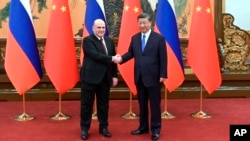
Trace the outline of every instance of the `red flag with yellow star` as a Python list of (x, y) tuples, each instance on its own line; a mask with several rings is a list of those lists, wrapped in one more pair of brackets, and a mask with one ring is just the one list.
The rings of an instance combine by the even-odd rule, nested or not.
[(188, 63), (197, 77), (208, 92), (210, 94), (220, 86), (222, 80), (221, 79), (221, 74), (220, 70), (218, 53), (217, 49), (215, 33), (210, 2), (210, 0), (196, 0), (194, 4), (194, 8), (193, 13), (189, 39), (187, 55), (187, 59)]
[(79, 74), (77, 64), (76, 54), (73, 34), (71, 21), (70, 14), (70, 10), (68, 4), (68, 0), (53, 0), (51, 12), (48, 32), (46, 42), (44, 57), (44, 65), (48, 76), (55, 87), (59, 94), (63, 94), (75, 86), (79, 79)]
[[(128, 51), (128, 49), (132, 35), (138, 32), (139, 32), (139, 30), (137, 22), (137, 17), (140, 13), (141, 14), (140, 0), (125, 0), (124, 3), (122, 18), (121, 23), (119, 38), (118, 42), (117, 53), (121, 55)], [(118, 65), (118, 68), (121, 75), (128, 86), (130, 90), (134, 95), (137, 94), (136, 88), (134, 82), (134, 59), (131, 59), (131, 60), (122, 65)], [(129, 27), (128, 29), (128, 25), (130, 25)]]

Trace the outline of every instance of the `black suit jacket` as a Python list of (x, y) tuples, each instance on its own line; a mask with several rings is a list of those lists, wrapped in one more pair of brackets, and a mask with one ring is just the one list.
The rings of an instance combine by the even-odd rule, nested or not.
[(112, 56), (116, 54), (115, 49), (114, 43), (112, 39), (108, 37), (104, 37), (105, 44), (108, 51), (108, 56), (103, 49), (101, 42), (94, 34), (87, 36), (83, 40), (83, 50), (84, 54), (83, 63), (81, 69), (81, 81), (85, 81), (85, 82), (93, 84), (97, 84), (100, 83), (106, 73), (108, 74), (108, 77), (110, 85), (112, 85), (112, 77), (117, 77), (117, 65), (114, 63), (112, 63)]
[(132, 36), (129, 48), (127, 53), (125, 53), (122, 57), (122, 63), (124, 63), (133, 58), (135, 59), (134, 68), (135, 73), (133, 74), (135, 75), (134, 80), (135, 84), (137, 84), (140, 75), (142, 76), (142, 80), (145, 86), (150, 87), (150, 86), (154, 86), (159, 84), (160, 77), (165, 78), (167, 78), (167, 61), (166, 44), (165, 40), (163, 36), (153, 31), (151, 31), (147, 42), (144, 50), (142, 53), (141, 44), (141, 33), (138, 33), (133, 36)]

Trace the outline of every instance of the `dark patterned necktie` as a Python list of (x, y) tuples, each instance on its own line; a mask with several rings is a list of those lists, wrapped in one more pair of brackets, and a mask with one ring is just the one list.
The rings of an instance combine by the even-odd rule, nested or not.
[(102, 36), (100, 39), (100, 40), (103, 48), (105, 52), (105, 54), (109, 54), (107, 52), (107, 49), (104, 43), (103, 38)]

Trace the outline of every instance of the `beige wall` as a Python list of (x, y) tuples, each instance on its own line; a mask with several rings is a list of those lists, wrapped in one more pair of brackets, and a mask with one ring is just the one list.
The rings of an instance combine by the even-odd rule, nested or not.
[[(48, 24), (50, 15), (50, 12), (52, 0), (47, 0), (47, 3), (48, 9), (43, 10), (41, 13), (36, 12), (38, 11), (37, 2), (36, 4), (35, 0), (32, 0), (31, 6), (32, 12), (32, 14), (39, 17), (39, 19), (34, 20), (34, 26), (37, 37), (38, 38), (46, 38), (48, 28)], [(73, 30), (74, 33), (72, 34), (76, 34), (81, 27), (82, 29), (82, 26), (84, 18), (85, 8), (86, 4), (85, 0), (69, 0), (69, 4), (70, 8)], [(7, 26), (8, 18), (6, 22), (3, 22), (2, 28), (0, 28), (0, 38), (6, 38), (7, 28)], [(6, 4), (10, 0), (0, 0), (0, 9), (2, 9)]]
[[(186, 0), (188, 1), (184, 11), (180, 17), (178, 19), (177, 17), (177, 22), (179, 25), (183, 22), (186, 22), (184, 21), (182, 20), (186, 17), (187, 17), (186, 21), (187, 22), (184, 28), (185, 31), (185, 29), (187, 30), (187, 34), (182, 34), (181, 30), (179, 30), (179, 37), (182, 38), (188, 38), (189, 36), (189, 32), (191, 25), (192, 16), (194, 3), (195, 0)], [(210, 0), (211, 6), (211, 8), (214, 8), (214, 0)], [(178, 0), (175, 0), (175, 2), (178, 2)], [(212, 12), (214, 12), (214, 9), (212, 9)]]
[[(36, 0), (31, 0), (31, 2), (32, 14), (39, 17), (39, 19), (35, 20), (34, 21), (35, 33), (36, 31), (37, 38), (46, 38), (50, 13), (50, 11), (52, 0), (47, 0), (47, 3), (48, 9), (43, 10), (42, 13), (38, 13), (37, 10), (37, 4)], [(74, 35), (75, 34), (79, 31), (78, 30), (82, 28), (82, 24), (84, 23), (84, 16), (86, 4), (85, 0), (69, 0), (69, 4), (71, 11), (71, 15)], [(182, 30), (179, 30), (179, 37), (182, 38), (188, 38), (189, 36), (189, 32), (191, 21), (193, 5), (194, 4), (194, 0), (187, 0), (187, 5), (186, 3), (185, 9), (180, 17), (177, 18), (177, 20), (178, 24), (182, 24), (182, 22), (186, 22), (186, 23), (182, 28)], [(0, 30), (0, 38), (6, 38), (6, 33), (8, 18), (7, 21), (3, 22), (3, 26)], [(10, 0), (0, 0), (0, 9), (2, 9), (6, 4)], [(156, 0), (149, 0), (147, 1), (151, 2), (152, 6), (156, 4)], [(214, 0), (210, 0), (211, 1), (211, 5), (213, 8), (214, 4)], [(174, 0), (175, 3), (179, 1), (180, 0)], [(183, 30), (188, 31), (185, 33), (180, 31), (185, 31)], [(186, 18), (185, 21), (183, 21), (183, 18)], [(156, 7), (151, 7), (154, 8)]]

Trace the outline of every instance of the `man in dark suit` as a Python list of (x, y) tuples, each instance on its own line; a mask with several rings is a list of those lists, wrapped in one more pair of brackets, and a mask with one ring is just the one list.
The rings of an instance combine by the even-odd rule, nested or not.
[(104, 36), (105, 32), (105, 22), (100, 19), (95, 20), (92, 28), (94, 33), (88, 36), (83, 39), (83, 48), (84, 54), (83, 63), (81, 69), (81, 111), (80, 116), (81, 138), (85, 141), (88, 137), (88, 131), (90, 127), (92, 118), (93, 106), (94, 100), (96, 95), (97, 107), (97, 115), (99, 123), (99, 133), (106, 137), (111, 137), (111, 133), (108, 130), (108, 118), (109, 100), (110, 86), (116, 86), (118, 82), (117, 73), (117, 65), (112, 62), (116, 59), (115, 54), (115, 48), (114, 43), (112, 39)]
[[(160, 136), (159, 136), (161, 128), (161, 89), (163, 82), (167, 76), (167, 60), (166, 45), (165, 40), (163, 36), (151, 30), (152, 21), (150, 15), (146, 13), (143, 13), (137, 17), (138, 22), (139, 26), (141, 32), (138, 33), (132, 36), (128, 52), (123, 55), (120, 59), (120, 63), (122, 64), (133, 58), (135, 59), (134, 70), (135, 70), (134, 77), (134, 81), (136, 85), (139, 105), (139, 113), (140, 117), (139, 128), (136, 130), (130, 133), (134, 135), (144, 134), (149, 132), (149, 124), (152, 135), (152, 140), (158, 140)], [(149, 121), (148, 99), (150, 103), (151, 118)]]

